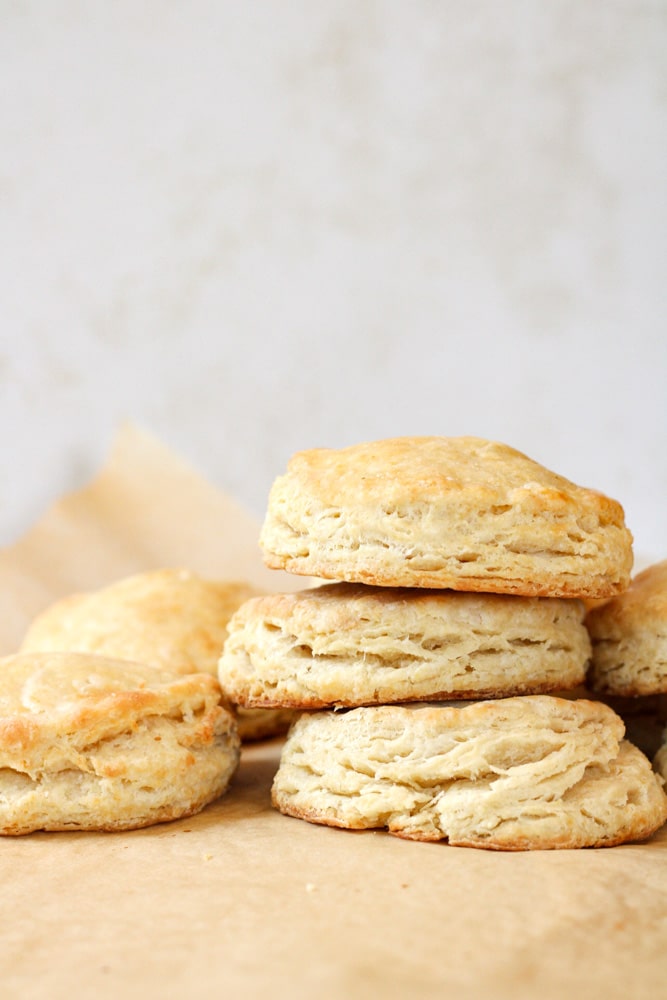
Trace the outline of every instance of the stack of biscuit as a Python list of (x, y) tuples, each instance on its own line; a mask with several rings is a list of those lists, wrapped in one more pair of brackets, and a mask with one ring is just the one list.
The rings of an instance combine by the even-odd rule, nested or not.
[(401, 837), (505, 850), (608, 845), (649, 836), (667, 819), (667, 799), (645, 756), (625, 740), (622, 719), (603, 703), (552, 695), (582, 684), (591, 652), (580, 599), (609, 598), (627, 588), (632, 560), (631, 540), (620, 505), (596, 492), (575, 486), (507, 446), (474, 438), (400, 438), (338, 450), (318, 449), (296, 454), (272, 488), (260, 541), (268, 566), (333, 582), (295, 594), (252, 598), (232, 617), (218, 673), (222, 685), (235, 702), (248, 707), (301, 709), (284, 746), (272, 793), (275, 806), (283, 813), (318, 823), (355, 829), (384, 828)]

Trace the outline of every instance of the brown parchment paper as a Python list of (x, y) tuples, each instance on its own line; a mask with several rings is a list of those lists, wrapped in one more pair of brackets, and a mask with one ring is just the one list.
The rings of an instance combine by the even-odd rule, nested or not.
[[(21, 838), (0, 838), (0, 877), (3, 919), (0, 940), (0, 995), (7, 1000), (38, 997), (189, 998), (225, 996), (287, 998), (434, 997), (507, 1000), (571, 998), (638, 1000), (667, 996), (667, 829), (647, 843), (607, 849), (509, 854), (400, 841), (382, 832), (355, 833), (319, 827), (279, 815), (270, 807), (269, 792), (281, 745), (275, 741), (244, 749), (240, 770), (229, 792), (197, 817), (126, 834), (36, 834)], [(258, 525), (228, 497), (211, 487), (149, 435), (127, 426), (119, 435), (107, 466), (87, 488), (62, 500), (19, 543), (0, 554), (0, 649), (14, 651), (30, 618), (53, 599), (149, 567), (183, 565), (215, 578), (244, 578), (268, 589), (295, 588), (295, 579), (263, 569), (256, 545)]]

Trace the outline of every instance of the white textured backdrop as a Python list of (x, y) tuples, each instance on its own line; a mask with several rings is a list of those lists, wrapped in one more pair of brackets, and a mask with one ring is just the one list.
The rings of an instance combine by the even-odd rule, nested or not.
[(59, 492), (80, 485), (102, 462), (118, 422), (129, 418), (150, 429), (260, 517), (270, 483), (295, 449), (411, 433), (474, 434), (504, 440), (580, 483), (599, 488), (623, 501), (640, 560), (667, 557), (667, 336), (665, 332), (667, 3), (656, 0), (415, 0), (396, 2), (144, 0), (31, 2), (0, 0), (0, 424), (2, 432), (0, 543), (15, 539)]

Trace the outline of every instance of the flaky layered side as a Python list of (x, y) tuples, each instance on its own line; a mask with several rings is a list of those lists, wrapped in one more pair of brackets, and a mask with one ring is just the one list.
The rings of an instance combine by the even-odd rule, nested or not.
[(292, 727), (272, 790), (274, 805), (285, 814), (318, 823), (353, 829), (385, 828), (399, 837), (421, 840), (447, 840), (450, 844), (504, 850), (568, 848), (611, 845), (646, 838), (667, 819), (667, 799), (646, 758), (623, 738), (623, 722), (602, 703), (537, 696), (457, 705), (386, 706), (305, 715)]
[(0, 660), (0, 833), (15, 835), (40, 830), (129, 830), (193, 814), (224, 792), (239, 762), (240, 744), (234, 717), (221, 703), (221, 690), (216, 680), (206, 673), (181, 676), (169, 671), (93, 655), (61, 653), (57, 654), (22, 654)]
[(458, 698), (496, 698), (508, 695), (567, 689), (583, 682), (590, 653), (588, 634), (583, 625), (583, 607), (579, 601), (437, 591), (379, 588), (349, 584), (334, 584), (287, 595), (270, 595), (248, 600), (233, 617), (219, 667), (220, 683), (234, 701), (245, 706), (288, 706), (305, 709)]
[(537, 596), (604, 598), (621, 592), (627, 585), (632, 564), (632, 540), (621, 505), (597, 492), (577, 486), (507, 446), (473, 437), (443, 438), (394, 438), (338, 450), (318, 449), (297, 453), (272, 488), (260, 540), (267, 566), (320, 578), (385, 586), (440, 588)]
[(636, 576), (626, 592), (590, 611), (585, 620), (591, 636), (593, 649), (592, 664), (588, 680), (592, 689), (606, 694), (632, 697), (667, 693), (667, 559), (648, 568)]

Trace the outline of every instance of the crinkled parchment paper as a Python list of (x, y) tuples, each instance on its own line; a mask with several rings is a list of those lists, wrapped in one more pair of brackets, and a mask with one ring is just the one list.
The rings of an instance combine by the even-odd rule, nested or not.
[[(3, 921), (0, 949), (0, 991), (4, 1000), (71, 997), (122, 998), (298, 997), (556, 1000), (654, 1000), (667, 994), (667, 829), (647, 843), (608, 849), (507, 854), (396, 840), (383, 832), (356, 833), (319, 827), (279, 815), (270, 808), (269, 792), (281, 745), (277, 741), (245, 749), (241, 768), (229, 792), (197, 817), (134, 832), (111, 834), (41, 834), (0, 840)], [(153, 566), (185, 566), (219, 579), (245, 578), (274, 591), (299, 582), (263, 569), (256, 545), (258, 525), (228, 497), (211, 487), (148, 435), (125, 427), (103, 472), (85, 489), (62, 500), (19, 543), (0, 554), (0, 645), (5, 654), (14, 651), (31, 617), (54, 598)]]

